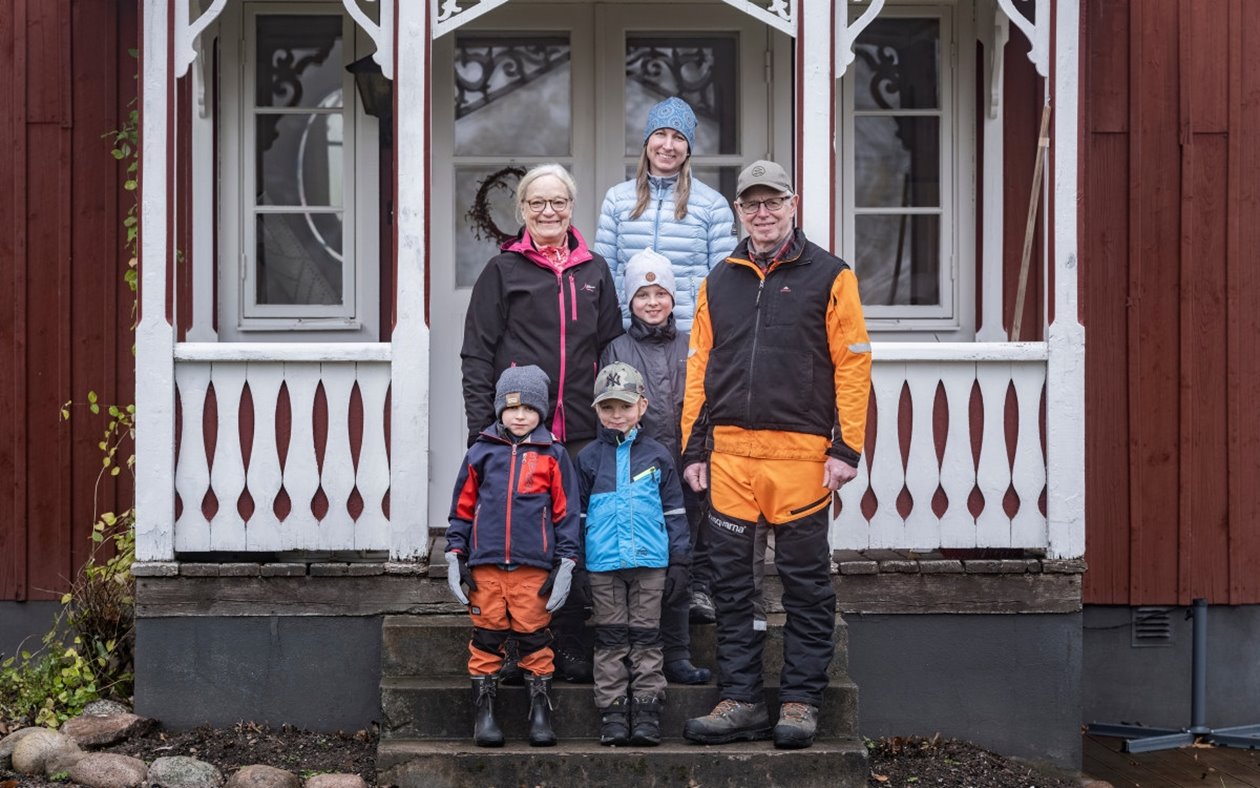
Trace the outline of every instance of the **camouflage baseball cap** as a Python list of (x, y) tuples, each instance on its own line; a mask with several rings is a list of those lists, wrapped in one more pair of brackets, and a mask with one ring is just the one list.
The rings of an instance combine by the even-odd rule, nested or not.
[(601, 369), (597, 375), (594, 389), (595, 397), (592, 405), (597, 405), (602, 401), (614, 399), (629, 403), (638, 402), (645, 394), (645, 388), (641, 374), (633, 367), (623, 362), (614, 362)]

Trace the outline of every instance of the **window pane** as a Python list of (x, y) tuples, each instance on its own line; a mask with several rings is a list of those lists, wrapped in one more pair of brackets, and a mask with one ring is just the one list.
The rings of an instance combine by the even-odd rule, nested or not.
[(649, 108), (666, 98), (678, 95), (689, 103), (697, 115), (696, 145), (692, 155), (738, 154), (739, 150), (737, 107), (738, 83), (737, 40), (730, 36), (698, 38), (627, 38), (625, 99), (626, 155), (637, 156), (642, 148), (644, 126)]
[(487, 177), (500, 173), (495, 182), (502, 185), (487, 188), (486, 207), (494, 224), (500, 231), (515, 235), (521, 224), (515, 215), (514, 197), (518, 176), (504, 172), (507, 167), (490, 166), (486, 167), (457, 167), (455, 173), (456, 193), (455, 197), (456, 237), (456, 287), (464, 288), (473, 286), (488, 260), (499, 252), (499, 242), (488, 233), (486, 228), (478, 226), (469, 215), (479, 190)]
[(938, 19), (890, 18), (876, 18), (858, 38), (854, 48), (855, 60), (855, 107), (859, 110), (900, 109), (934, 109), (939, 107), (940, 23)]
[(256, 118), (257, 132), (258, 204), (284, 206), (320, 206), (341, 207), (343, 195), (343, 118), (341, 114), (312, 113), (299, 115), (261, 115)]
[(342, 50), (342, 17), (338, 15), (261, 15), (257, 17), (256, 99), (258, 107), (317, 107), (332, 92), (341, 88), (345, 74)]
[(897, 305), (937, 305), (940, 301), (940, 217), (936, 215), (859, 215), (855, 217), (856, 247), (854, 266), (859, 280), (862, 303), (868, 306)]
[(340, 213), (330, 214), (270, 214), (256, 216), (257, 247), (256, 256), (257, 303), (261, 305), (338, 305), (342, 303), (342, 219)]
[(527, 38), (459, 37), (455, 50), (455, 155), (568, 156), (571, 148), (570, 131), (572, 125), (570, 48), (567, 37)]
[(734, 201), (736, 189), (736, 184), (740, 167), (692, 166), (693, 178), (699, 180), (717, 191), (725, 197), (729, 203)]
[(940, 203), (940, 122), (938, 117), (861, 116), (854, 119), (856, 143), (855, 151), (855, 202), (858, 207), (938, 207)]

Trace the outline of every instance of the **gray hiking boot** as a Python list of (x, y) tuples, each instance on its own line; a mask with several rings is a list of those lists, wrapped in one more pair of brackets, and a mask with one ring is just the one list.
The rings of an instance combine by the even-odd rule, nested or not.
[(735, 741), (746, 740), (750, 741), (768, 738), (771, 731), (771, 726), (765, 702), (749, 703), (723, 698), (707, 716), (689, 719), (685, 725), (684, 736), (687, 740), (704, 744), (722, 744)]
[(818, 707), (798, 702), (787, 702), (782, 704), (778, 721), (773, 730), (774, 746), (779, 749), (800, 749), (810, 747), (814, 740), (819, 712)]

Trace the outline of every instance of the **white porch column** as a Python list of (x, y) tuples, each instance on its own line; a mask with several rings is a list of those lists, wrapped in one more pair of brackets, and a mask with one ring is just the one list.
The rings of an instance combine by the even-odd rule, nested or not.
[[(170, 130), (175, 97), (169, 72), (168, 3), (164, 0), (145, 0), (142, 9), (142, 57), (140, 153), (140, 320), (136, 330), (136, 558), (142, 561), (174, 559), (174, 330), (167, 316), (167, 267), (171, 251), (168, 234)], [(194, 507), (200, 502), (184, 502)]]
[(428, 546), (429, 399), (429, 332), (424, 315), (426, 247), (427, 136), (429, 113), (426, 103), (428, 17), (425, 4), (411, 0), (397, 0), (397, 58), (395, 74), (395, 132), (396, 204), (395, 208), (397, 320), (392, 337), (391, 474), (391, 558), (403, 560), (423, 555)]
[[(800, 223), (807, 236), (825, 248), (833, 247), (832, 224), (834, 194), (831, 178), (835, 139), (832, 122), (834, 103), (834, 75), (832, 69), (832, 32), (831, 3), (803, 2), (797, 5), (798, 83), (807, 87), (800, 91), (800, 105), (798, 109), (799, 146), (795, 170), (797, 192), (801, 195)], [(842, 2), (834, 13), (845, 14), (845, 8)]]
[(986, 96), (977, 98), (984, 102), (985, 112), (983, 119), (983, 178), (981, 258), (982, 308), (976, 342), (1002, 342), (1008, 339), (1002, 320), (1003, 298), (1003, 254), (1004, 228), (1003, 224), (1004, 128), (1005, 107), (1002, 103), (1004, 50), (1009, 37), (1009, 19), (989, 0), (978, 7), (977, 20), (985, 50)]
[(1053, 159), (1054, 294), (1054, 319), (1048, 330), (1048, 359), (1046, 428), (1047, 450), (1047, 512), (1050, 555), (1069, 559), (1085, 554), (1084, 396), (1084, 330), (1078, 319), (1078, 164), (1080, 65), (1079, 36), (1079, 0), (1057, 0), (1054, 66), (1052, 155)]

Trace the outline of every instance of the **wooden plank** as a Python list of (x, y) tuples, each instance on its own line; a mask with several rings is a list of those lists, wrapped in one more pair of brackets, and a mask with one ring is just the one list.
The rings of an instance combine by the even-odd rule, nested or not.
[(837, 580), (838, 610), (843, 613), (896, 614), (947, 614), (1072, 613), (1081, 610), (1081, 575), (1033, 574), (994, 575), (881, 573), (873, 575), (846, 575)]
[(137, 578), (136, 615), (140, 618), (183, 616), (290, 616), (320, 615), (357, 616), (402, 613), (460, 613), (460, 608), (451, 598), (445, 582), (404, 576), (378, 575), (366, 577), (303, 577)]
[(25, 6), (26, 21), (24, 26), (27, 62), (25, 72), (28, 114), (28, 122), (38, 124), (46, 123), (60, 125), (67, 122), (65, 97), (66, 83), (64, 30), (69, 20), (69, 0), (17, 0), (17, 4)]
[[(22, 491), (21, 433), (22, 429), (21, 360), (17, 352), (20, 327), (17, 298), (9, 297), (0, 300), (0, 361), (11, 373), (0, 385), (0, 409), (5, 415), (0, 424), (0, 477), (8, 481), (0, 487), (0, 511), (6, 521), (0, 525), (0, 600), (21, 599), (25, 592), (24, 495)], [(23, 92), (16, 79), (17, 62), (15, 37), (21, 29), (16, 3), (2, 3), (0, 7), (0, 152), (0, 182), (7, 185), (0, 202), (0, 286), (9, 294), (20, 292), (21, 274), (20, 246), (25, 224), (18, 219), (24, 212), (24, 194), (18, 185), (24, 178), (24, 110), (21, 106)]]
[(1131, 73), (1134, 77), (1130, 127), (1133, 135), (1130, 145), (1130, 277), (1129, 370), (1130, 465), (1133, 476), (1130, 604), (1175, 604), (1178, 600), (1178, 386), (1180, 365), (1178, 355), (1180, 182), (1178, 168), (1169, 164), (1179, 161), (1177, 70), (1178, 18), (1176, 0), (1147, 0), (1131, 5)]
[(1252, 786), (1260, 786), (1260, 755), (1255, 750), (1220, 747), (1209, 750), (1200, 750), (1201, 757), (1207, 760), (1217, 771), (1227, 774)]
[(1226, 378), (1227, 356), (1227, 322), (1222, 306), (1226, 299), (1226, 228), (1227, 138), (1214, 134), (1191, 134), (1191, 144), (1185, 147), (1190, 165), (1186, 170), (1183, 203), (1181, 346), (1180, 524), (1182, 557), (1179, 569), (1179, 598), (1184, 605), (1201, 596), (1216, 604), (1227, 602), (1229, 578), (1228, 439)]
[(1091, 219), (1082, 226), (1081, 302), (1087, 336), (1085, 404), (1086, 528), (1086, 559), (1094, 570), (1086, 574), (1084, 591), (1087, 604), (1128, 604), (1130, 597), (1130, 509), (1129, 420), (1123, 416), (1130, 400), (1128, 377), (1123, 372), (1129, 364), (1128, 310), (1117, 308), (1129, 298), (1129, 137), (1123, 134), (1092, 134), (1085, 147), (1084, 213)]
[[(1086, 39), (1083, 43), (1086, 60), (1084, 75), (1085, 87), (1084, 104), (1082, 108), (1087, 130), (1094, 133), (1105, 132), (1128, 133), (1129, 73), (1129, 43), (1128, 36), (1129, 14), (1129, 0), (1095, 0), (1086, 4), (1087, 22)], [(1095, 216), (1087, 210), (1084, 215), (1092, 220)], [(1083, 170), (1088, 177), (1091, 169), (1087, 165)], [(1084, 193), (1087, 199), (1090, 193), (1087, 188)], [(1088, 230), (1089, 222), (1082, 228)]]
[(1193, 108), (1187, 123), (1190, 133), (1224, 133), (1228, 131), (1230, 78), (1229, 69), (1229, 12), (1230, 0), (1182, 0), (1182, 26), (1189, 43), (1189, 51), (1183, 54), (1183, 72)]
[[(1003, 231), (1003, 323), (1010, 329), (1019, 278), (1021, 255), (1024, 243), (1033, 170), (1038, 147), (1038, 136), (1044, 97), (1044, 80), (1037, 75), (1023, 48), (1017, 45), (1008, 45), (1004, 50), (1003, 98), (1004, 126)], [(1026, 341), (1038, 341), (1045, 337), (1044, 300), (1044, 222), (1040, 212), (1033, 240), (1027, 285), (1028, 295), (1019, 336)]]
[(61, 430), (60, 409), (69, 396), (67, 373), (65, 366), (66, 334), (61, 301), (64, 286), (59, 222), (62, 160), (61, 131), (60, 125), (27, 123), (27, 200), (25, 220), (28, 230), (25, 287), (16, 297), (26, 302), (26, 348), (24, 460), (28, 477), (39, 482), (27, 488), (26, 504), (30, 599), (56, 599), (72, 569), (68, 518), (69, 477), (67, 435)]
[[(1103, 772), (1109, 772), (1108, 780), (1116, 788), (1178, 788), (1178, 783), (1169, 780), (1143, 766), (1137, 755), (1123, 753), (1118, 750), (1120, 740), (1107, 737), (1086, 736), (1085, 741), (1085, 769), (1092, 776), (1098, 777)], [(1105, 744), (1109, 741), (1115, 744)]]
[(1169, 750), (1138, 754), (1136, 758), (1143, 767), (1183, 786), (1208, 785), (1218, 788), (1247, 788), (1250, 784), (1231, 775), (1222, 772), (1208, 762), (1213, 749), (1186, 747)]
[(1228, 366), (1229, 460), (1231, 470), (1229, 496), (1230, 524), (1230, 604), (1251, 604), (1260, 602), (1260, 572), (1255, 572), (1260, 553), (1260, 490), (1249, 470), (1260, 467), (1260, 409), (1255, 408), (1254, 393), (1260, 383), (1260, 313), (1254, 306), (1260, 298), (1260, 273), (1255, 264), (1255, 251), (1260, 245), (1260, 179), (1240, 175), (1260, 173), (1260, 59), (1251, 54), (1260, 42), (1260, 4), (1239, 1), (1231, 7), (1231, 110), (1228, 214), (1229, 224), (1227, 259)]

